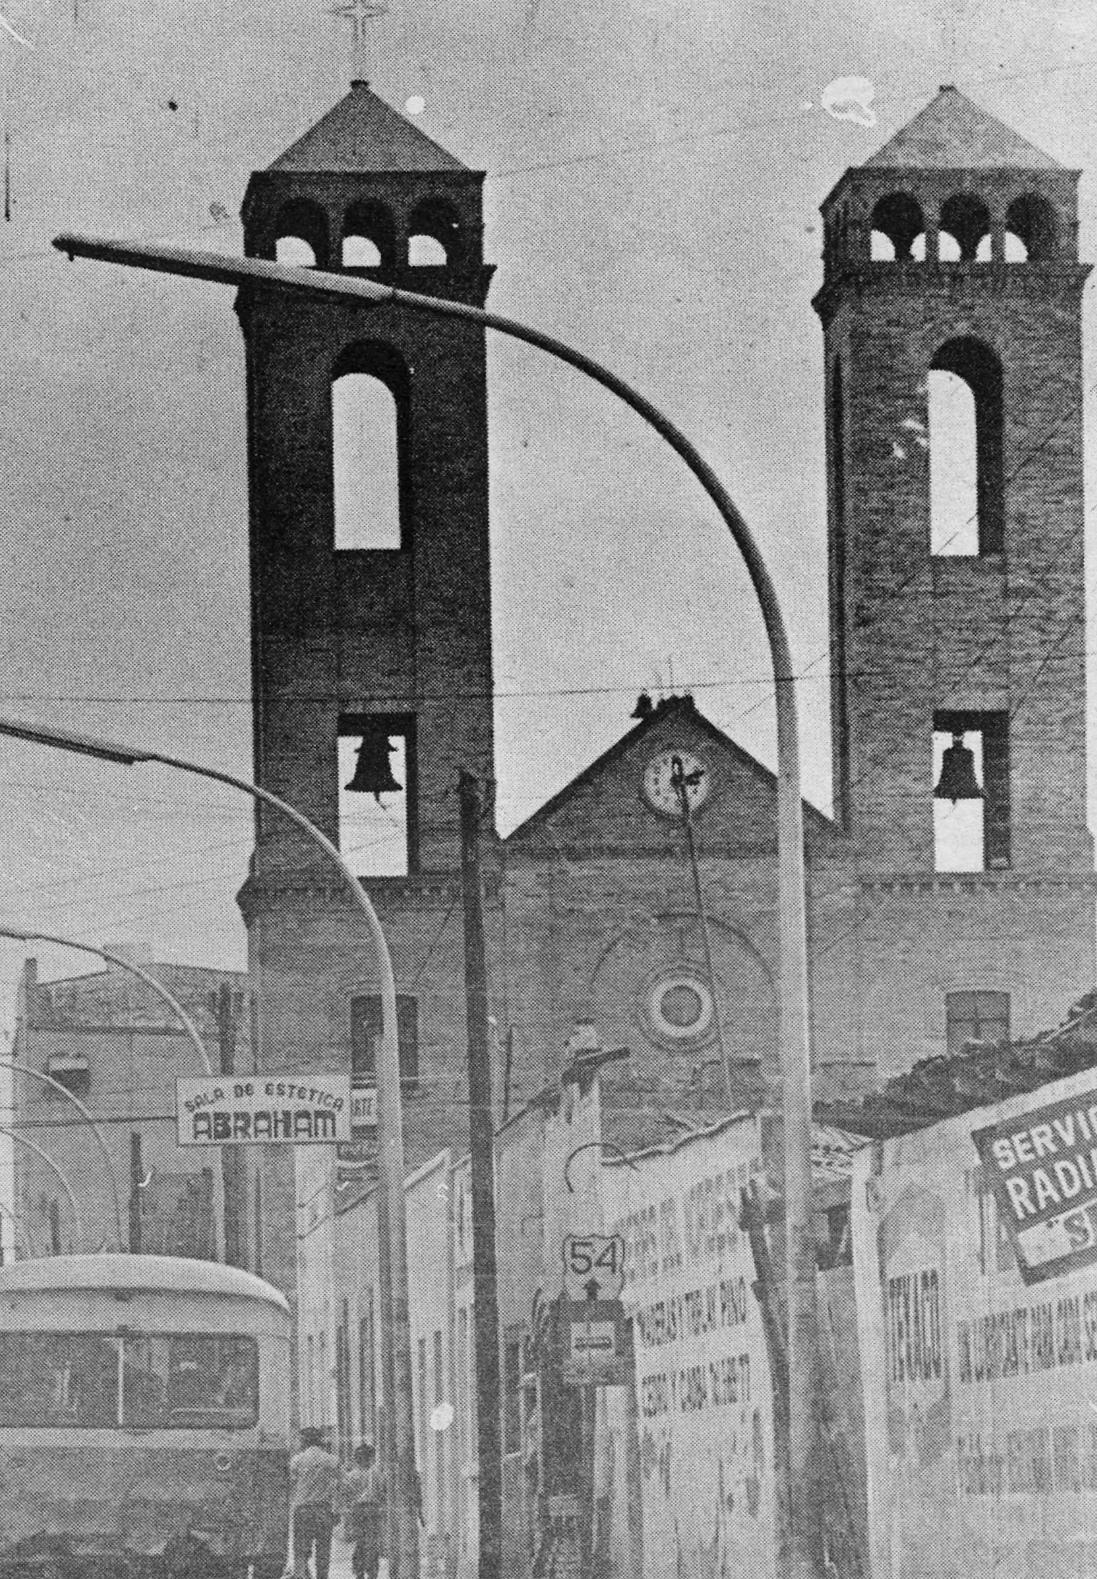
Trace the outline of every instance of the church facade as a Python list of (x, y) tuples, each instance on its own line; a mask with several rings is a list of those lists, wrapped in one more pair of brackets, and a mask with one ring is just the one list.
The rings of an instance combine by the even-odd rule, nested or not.
[[(805, 806), (813, 1049), (819, 1098), (853, 1098), (924, 1057), (1051, 1026), (1095, 980), (1093, 847), (1086, 825), (1080, 298), (1087, 271), (1077, 257), (1077, 178), (949, 87), (825, 200), (823, 283), (814, 303), (824, 330), (835, 809), (832, 817)], [(420, 1161), (468, 1132), (457, 778), (463, 768), (481, 779), (489, 809), (494, 775), (485, 331), (388, 304), (373, 310), (243, 289), (238, 305), (247, 354), (256, 777), (336, 839), (367, 885), (390, 943), (397, 983), (408, 1161)], [(558, 1075), (574, 1031), (629, 1050), (606, 1075), (606, 1129), (623, 1146), (649, 1145), (702, 1114), (733, 1106), (766, 1107), (778, 1093), (776, 781), (683, 696), (644, 706), (619, 741), (503, 840), (485, 826), (488, 971), (497, 1038), (497, 1117), (513, 1111)], [(249, 186), (243, 212), (247, 254), (358, 274), (482, 307), (492, 278), (483, 254), (482, 175), (467, 170), (359, 82), (347, 97)], [(379, 1018), (378, 976), (354, 915), (307, 843), (261, 811), (251, 874), (240, 896), (257, 1004), (256, 1057), (261, 1068), (371, 1069)], [(291, 1167), (272, 1154), (258, 1182), (262, 1272), (292, 1286), (294, 1205)], [(966, 423), (970, 453), (949, 458), (943, 434)]]

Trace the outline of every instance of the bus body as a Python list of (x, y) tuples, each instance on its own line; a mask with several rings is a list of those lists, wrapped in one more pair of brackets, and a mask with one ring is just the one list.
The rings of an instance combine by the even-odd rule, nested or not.
[(277, 1579), (286, 1565), (290, 1383), (290, 1311), (281, 1293), (250, 1274), (209, 1262), (154, 1256), (102, 1254), (25, 1260), (0, 1269), (0, 1579)]

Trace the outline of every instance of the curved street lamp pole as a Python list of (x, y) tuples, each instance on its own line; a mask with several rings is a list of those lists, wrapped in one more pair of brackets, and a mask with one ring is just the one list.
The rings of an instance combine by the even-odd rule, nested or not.
[(335, 845), (301, 812), (263, 787), (219, 770), (151, 750), (104, 741), (63, 730), (0, 718), (0, 734), (123, 765), (156, 764), (229, 786), (274, 809), (300, 829), (336, 868), (354, 909), (365, 922), (376, 957), (382, 1009), (382, 1031), (377, 1058), (378, 1157), (382, 1223), (386, 1225), (387, 1256), (380, 1256), (379, 1277), (382, 1311), (383, 1375), (389, 1374), (388, 1357), (391, 1353), (392, 1398), (388, 1400), (395, 1445), (394, 1482), (401, 1579), (419, 1579), (418, 1532), (414, 1490), (415, 1458), (410, 1347), (403, 1134), (395, 984), (390, 954), (377, 914), (364, 887)]
[[(137, 977), (160, 999), (179, 1021), (197, 1056), (200, 1065), (208, 1076), (213, 1076), (214, 1072), (209, 1053), (193, 1020), (184, 1007), (169, 990), (150, 973), (106, 948), (98, 947), (64, 937), (39, 932), (21, 931), (7, 927), (0, 927), (0, 937), (26, 942), (40, 942), (94, 955)], [(224, 1262), (224, 1236), (223, 1207), (224, 1201), (223, 1152), (220, 1148), (217, 1155), (221, 1194), (221, 1210), (214, 1209), (215, 1259)]]
[(21, 1075), (39, 1080), (50, 1089), (56, 1091), (76, 1108), (93, 1132), (108, 1175), (114, 1215), (117, 1247), (121, 1253), (124, 1249), (124, 1238), (122, 1208), (117, 1176), (106, 1139), (99, 1124), (86, 1106), (63, 1084), (47, 1074), (30, 1066), (8, 1059), (0, 1058), (0, 1067)]
[(10, 1126), (0, 1124), (0, 1135), (4, 1135), (15, 1144), (23, 1146), (36, 1155), (56, 1176), (66, 1197), (73, 1219), (74, 1234), (78, 1242), (84, 1241), (84, 1231), (82, 1219), (68, 1178), (57, 1162), (45, 1150)]
[(811, 1079), (803, 815), (795, 677), (786, 627), (771, 576), (752, 533), (718, 477), (689, 439), (648, 399), (592, 358), (537, 329), (476, 307), (398, 289), (373, 280), (203, 252), (62, 234), (52, 243), (62, 253), (243, 287), (269, 288), (334, 299), (346, 307), (392, 305), (411, 311), (469, 322), (535, 346), (606, 388), (645, 420), (681, 458), (716, 507), (743, 558), (761, 609), (774, 671), (777, 728), (778, 884), (780, 955), (779, 1017), (781, 1046), (788, 1338), (789, 1444), (787, 1474), (789, 1518), (787, 1567), (790, 1579), (809, 1579), (821, 1564), (819, 1544), (819, 1483), (816, 1418), (818, 1339), (815, 1249), (812, 1228), (811, 1133)]

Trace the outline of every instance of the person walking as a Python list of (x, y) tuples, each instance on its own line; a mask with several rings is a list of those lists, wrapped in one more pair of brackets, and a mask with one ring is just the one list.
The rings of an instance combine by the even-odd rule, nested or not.
[(293, 1549), (294, 1579), (308, 1579), (310, 1555), (313, 1559), (315, 1579), (328, 1579), (336, 1504), (342, 1501), (343, 1475), (338, 1459), (324, 1448), (322, 1431), (313, 1427), (303, 1427), (300, 1433), (300, 1450), (290, 1459), (292, 1545)]
[(346, 1473), (344, 1482), (348, 1508), (347, 1524), (349, 1536), (353, 1544), (351, 1562), (354, 1579), (376, 1579), (381, 1555), (385, 1494), (384, 1482), (376, 1466), (374, 1449), (371, 1443), (361, 1443), (353, 1453), (354, 1467)]

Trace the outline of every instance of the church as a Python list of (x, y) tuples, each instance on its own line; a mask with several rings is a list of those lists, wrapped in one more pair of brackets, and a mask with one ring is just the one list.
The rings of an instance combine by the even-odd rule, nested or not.
[[(605, 1072), (606, 1131), (624, 1148), (653, 1144), (700, 1115), (773, 1106), (778, 1094), (776, 780), (683, 695), (641, 699), (615, 744), (503, 839), (490, 821), (494, 767), (486, 331), (387, 303), (364, 315), (343, 304), (243, 286), (237, 303), (247, 357), (255, 778), (311, 818), (354, 863), (379, 913), (395, 965), (409, 1165), (468, 1133), (458, 777), (464, 769), (483, 786), (488, 981), (496, 1033), (496, 1121), (556, 1081), (575, 1031), (623, 1052)], [(822, 282), (813, 304), (822, 324), (828, 518), (833, 814), (805, 805), (812, 1046), (817, 1099), (849, 1104), (923, 1059), (1051, 1027), (1095, 980), (1094, 852), (1086, 823), (1081, 298), (1089, 268), (1077, 258), (1077, 176), (949, 86), (825, 198)], [(249, 184), (242, 213), (248, 256), (341, 271), (483, 308), (494, 274), (482, 222), (483, 173), (468, 170), (358, 80), (341, 102)], [(371, 1071), (381, 1014), (377, 970), (332, 876), (295, 829), (260, 810), (252, 868), (239, 900), (248, 932), (257, 1068)], [(255, 1265), (286, 1288), (294, 1284), (293, 1166), (271, 1148), (254, 1183)]]

